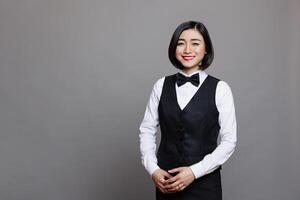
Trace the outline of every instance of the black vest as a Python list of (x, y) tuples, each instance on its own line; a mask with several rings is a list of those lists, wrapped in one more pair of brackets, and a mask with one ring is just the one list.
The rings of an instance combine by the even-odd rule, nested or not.
[(158, 109), (161, 132), (161, 142), (157, 152), (158, 164), (162, 169), (167, 170), (177, 167), (185, 166), (189, 166), (202, 160), (204, 156), (212, 152), (217, 146), (217, 140), (220, 128), (218, 119), (219, 115), (215, 102), (216, 87), (218, 83), (219, 79), (213, 77), (208, 75), (198, 90), (183, 110), (182, 111), (177, 102), (175, 85), (176, 81), (176, 75), (166, 76), (164, 83)]

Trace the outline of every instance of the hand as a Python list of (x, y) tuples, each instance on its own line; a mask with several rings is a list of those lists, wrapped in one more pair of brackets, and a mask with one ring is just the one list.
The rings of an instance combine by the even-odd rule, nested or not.
[(158, 169), (154, 171), (152, 175), (152, 179), (157, 188), (163, 193), (170, 193), (172, 192), (167, 192), (165, 188), (166, 180), (172, 178), (172, 176), (167, 172), (161, 169)]
[(165, 190), (169, 193), (182, 191), (184, 189), (189, 185), (195, 180), (195, 177), (192, 171), (189, 167), (178, 167), (180, 168), (175, 168), (167, 171), (170, 173), (177, 173), (176, 176), (172, 177), (165, 181)]

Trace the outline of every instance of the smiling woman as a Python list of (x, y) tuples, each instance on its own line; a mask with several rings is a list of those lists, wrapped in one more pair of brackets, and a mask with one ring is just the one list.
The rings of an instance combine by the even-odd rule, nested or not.
[[(198, 64), (199, 69), (200, 69), (204, 70), (210, 66), (212, 62), (214, 57), (214, 53), (213, 46), (211, 41), (210, 36), (205, 26), (200, 22), (196, 22), (191, 21), (180, 24), (174, 32), (169, 45), (168, 55), (171, 62), (175, 67), (179, 69), (184, 70), (184, 67), (180, 61), (177, 57), (177, 51), (181, 50), (180, 46), (182, 45), (186, 45), (187, 42), (194, 42), (194, 46), (197, 46), (197, 44), (205, 48), (205, 53)], [(192, 41), (187, 41), (189, 39)], [(198, 41), (197, 43), (196, 45), (196, 41)]]
[[(207, 74), (204, 70), (212, 63), (214, 55), (213, 47), (207, 30), (201, 22), (189, 21), (179, 25), (172, 36), (169, 47), (169, 58), (172, 64), (180, 70), (178, 73), (158, 79), (154, 86), (147, 105), (143, 121), (140, 126), (140, 147), (142, 163), (151, 176), (156, 188), (156, 200), (222, 200), (221, 176), (220, 172), (221, 166), (233, 154), (236, 144), (236, 123), (234, 103), (231, 90), (227, 83)], [(156, 135), (158, 125), (161, 130), (161, 140), (156, 156)], [(220, 136), (220, 144), (216, 143)]]

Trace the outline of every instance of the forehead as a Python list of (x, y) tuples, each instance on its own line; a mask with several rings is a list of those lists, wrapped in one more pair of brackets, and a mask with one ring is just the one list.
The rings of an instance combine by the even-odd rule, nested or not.
[(203, 40), (203, 36), (200, 34), (198, 30), (192, 29), (186, 29), (188, 30), (184, 30), (181, 34), (179, 38), (179, 39), (183, 39), (187, 40), (192, 39), (198, 39)]

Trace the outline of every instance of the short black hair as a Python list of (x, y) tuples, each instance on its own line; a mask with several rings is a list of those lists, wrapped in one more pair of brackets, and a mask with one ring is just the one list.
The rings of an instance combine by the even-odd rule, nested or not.
[(177, 46), (178, 40), (182, 32), (189, 29), (194, 29), (199, 31), (203, 38), (205, 43), (205, 47), (206, 53), (203, 58), (201, 64), (200, 66), (199, 64), (199, 68), (203, 70), (209, 67), (211, 64), (213, 60), (214, 56), (214, 51), (212, 43), (208, 32), (206, 28), (203, 23), (196, 21), (188, 21), (179, 25), (174, 32), (170, 42), (168, 51), (169, 59), (174, 66), (179, 69), (183, 69), (184, 68), (180, 62), (177, 59), (175, 55), (176, 50)]

